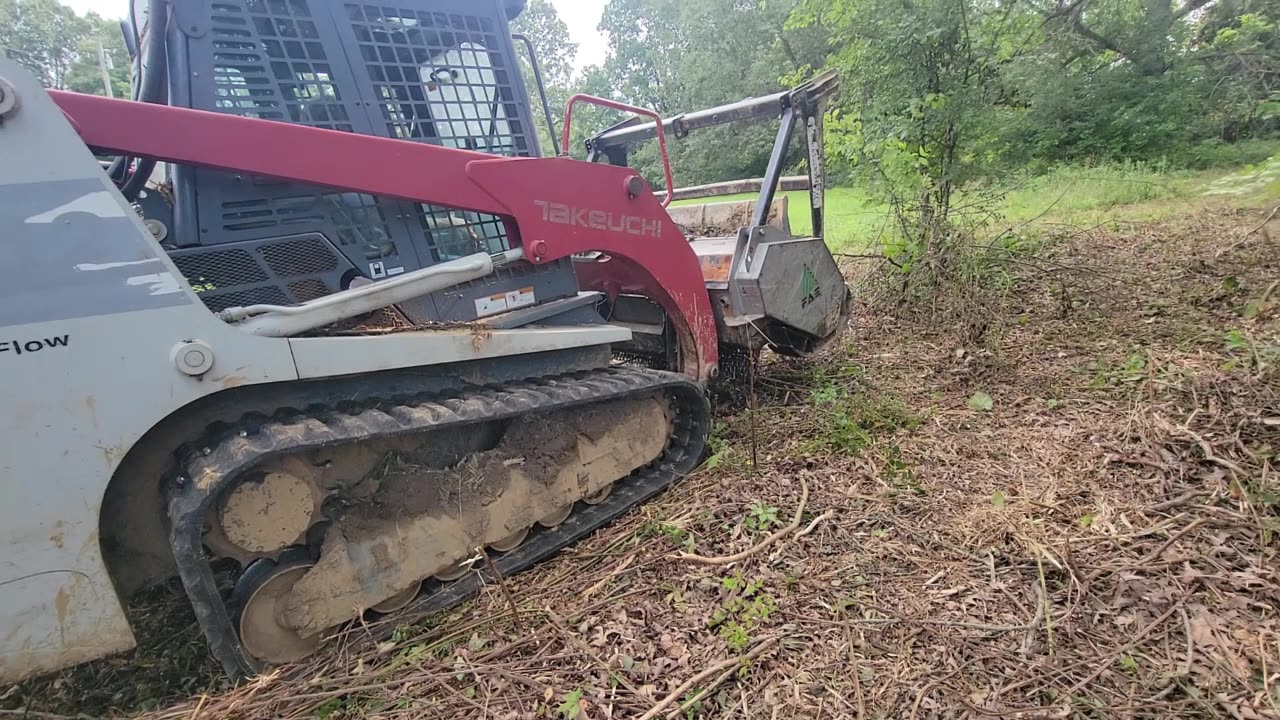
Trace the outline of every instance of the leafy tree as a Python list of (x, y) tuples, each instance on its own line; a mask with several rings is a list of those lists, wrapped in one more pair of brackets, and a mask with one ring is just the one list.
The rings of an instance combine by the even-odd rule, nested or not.
[(996, 150), (988, 147), (994, 128), (1016, 114), (1016, 101), (1006, 77), (1007, 68), (1021, 58), (1041, 22), (1018, 5), (993, 0), (805, 0), (792, 15), (791, 25), (823, 25), (830, 33), (833, 50), (827, 62), (840, 71), (845, 87), (842, 103), (829, 123), (828, 152), (841, 161), (864, 168), (864, 175), (896, 209), (901, 245), (892, 249), (903, 269), (926, 271), (932, 278), (945, 274), (954, 254), (951, 211), (955, 191), (961, 184), (982, 174)]
[(36, 74), (47, 87), (65, 88), (66, 76), (78, 58), (75, 46), (77, 40), (83, 36), (84, 22), (68, 7), (54, 0), (0, 0), (0, 45), (8, 55)]
[(673, 113), (671, 102), (681, 100), (679, 67), (682, 53), (689, 45), (688, 28), (679, 21), (683, 4), (680, 0), (612, 0), (605, 6), (599, 29), (610, 36), (610, 53), (603, 69), (619, 96), (631, 103), (654, 109), (661, 113)]
[(1176, 60), (1179, 39), (1187, 37), (1189, 28), (1184, 20), (1200, 9), (1212, 4), (1215, 0), (1186, 0), (1175, 6), (1173, 0), (1115, 0), (1096, 2), (1089, 0), (1057, 0), (1051, 5), (1041, 3), (1036, 0), (1025, 1), (1045, 19), (1046, 26), (1067, 36), (1077, 45), (1072, 58), (1092, 54), (1108, 54), (1126, 60), (1143, 75), (1159, 75), (1169, 70)]
[(129, 97), (130, 92), (129, 73), (129, 58), (120, 27), (116, 21), (104, 19), (91, 12), (84, 19), (87, 28), (84, 36), (77, 44), (75, 53), (77, 60), (69, 69), (66, 80), (66, 89), (93, 94), (104, 94), (103, 80), (98, 60), (99, 51), (105, 52), (110, 60), (108, 73), (114, 97)]
[[(606, 7), (599, 28), (610, 37), (610, 54), (596, 76), (597, 81), (607, 80), (611, 96), (667, 114), (693, 111), (783, 89), (782, 78), (820, 63), (825, 51), (817, 35), (806, 30), (789, 33), (784, 29), (795, 0), (611, 0)], [(669, 146), (677, 185), (759, 176), (764, 171), (775, 130), (763, 124), (738, 125), (701, 131)], [(652, 182), (661, 178), (656, 142), (637, 149), (632, 160)]]
[(1213, 83), (1206, 97), (1206, 113), (1203, 117), (1223, 140), (1229, 141), (1260, 134), (1280, 127), (1280, 6), (1269, 0), (1223, 0), (1209, 9), (1196, 27), (1195, 37), (1198, 47), (1193, 60), (1203, 66), (1207, 81)]
[(1276, 30), (1280, 9), (1265, 0), (1187, 1), (1176, 7), (1167, 0), (1099, 0), (1045, 8), (1030, 5), (1045, 21), (1045, 35), (1010, 73), (1025, 111), (1020, 122), (1002, 128), (1016, 150), (1005, 158), (1010, 165), (1082, 159), (1166, 159), (1185, 166), (1212, 161), (1212, 144), (1268, 134), (1278, 128), (1272, 108), (1280, 78), (1280, 44)]
[[(621, 119), (621, 114), (611, 110), (589, 105), (582, 105), (574, 111), (570, 148), (563, 149), (578, 158), (585, 154), (585, 142), (591, 135), (612, 125)], [(627, 99), (616, 92), (608, 75), (601, 65), (593, 65), (585, 68), (575, 83), (575, 91), (599, 97), (623, 100)]]
[(110, 75), (113, 90), (116, 95), (127, 95), (129, 62), (119, 27), (113, 22), (92, 13), (85, 17), (77, 16), (72, 9), (55, 0), (0, 0), (0, 50), (28, 68), (48, 87), (104, 94), (98, 55), (100, 43), (109, 55), (113, 66)]
[[(533, 45), (558, 134), (565, 104), (571, 94), (573, 62), (578, 46), (570, 40), (568, 29), (549, 0), (530, 0), (524, 10), (511, 24), (511, 32), (524, 34)], [(543, 113), (534, 76), (524, 46), (516, 41), (515, 49), (520, 61), (522, 75), (532, 103), (531, 112), (543, 152), (547, 154), (553, 153), (553, 145)]]

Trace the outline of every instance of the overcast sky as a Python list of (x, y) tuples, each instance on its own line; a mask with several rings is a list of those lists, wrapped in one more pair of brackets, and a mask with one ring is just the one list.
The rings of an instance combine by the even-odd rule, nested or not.
[[(597, 29), (606, 0), (551, 0), (563, 21), (567, 24), (572, 41), (578, 44), (578, 50), (574, 65), (579, 69), (588, 65), (602, 63), (607, 51), (607, 37)], [(124, 18), (129, 0), (61, 0), (81, 14), (92, 11), (109, 18)]]

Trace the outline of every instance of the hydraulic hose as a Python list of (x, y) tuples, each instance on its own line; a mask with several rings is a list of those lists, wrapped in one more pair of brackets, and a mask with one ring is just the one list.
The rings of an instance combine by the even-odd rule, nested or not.
[[(134, 100), (151, 103), (163, 102), (165, 96), (166, 68), (166, 46), (168, 19), (168, 0), (148, 0), (148, 42), (145, 53), (138, 63), (140, 81), (136, 83), (133, 92)], [(119, 183), (123, 179), (120, 190), (129, 202), (135, 199), (154, 170), (156, 163), (153, 159), (139, 159), (131, 175), (127, 169), (134, 159), (127, 156), (119, 156), (112, 161), (107, 173)]]

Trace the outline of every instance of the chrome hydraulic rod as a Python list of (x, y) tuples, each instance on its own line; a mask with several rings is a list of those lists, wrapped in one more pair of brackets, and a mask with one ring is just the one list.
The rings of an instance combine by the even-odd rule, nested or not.
[(295, 306), (261, 305), (228, 308), (218, 313), (219, 318), (253, 334), (270, 337), (287, 337), (386, 307), (491, 274), (494, 267), (523, 258), (523, 250), (518, 248), (491, 256), (487, 253), (477, 253), (410, 272), (387, 280), (355, 287)]

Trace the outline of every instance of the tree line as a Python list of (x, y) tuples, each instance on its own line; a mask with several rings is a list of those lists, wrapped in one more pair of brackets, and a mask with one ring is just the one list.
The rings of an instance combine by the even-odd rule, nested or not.
[[(606, 61), (574, 73), (575, 46), (550, 0), (531, 0), (512, 26), (534, 43), (556, 120), (571, 92), (583, 91), (649, 107), (671, 115), (777, 91), (830, 67), (839, 71), (843, 85), (826, 126), (832, 168), (846, 180), (943, 183), (946, 187), (1060, 161), (1147, 160), (1186, 166), (1213, 164), (1231, 142), (1280, 134), (1280, 4), (1270, 0), (608, 0), (599, 27), (609, 42)], [(129, 64), (118, 22), (92, 14), (81, 17), (57, 0), (0, 0), (0, 49), (37, 72), (48, 87), (104, 93), (98, 47), (110, 58), (113, 93), (127, 95)], [(761, 175), (772, 139), (772, 127), (735, 126), (700, 132), (671, 148), (678, 185)], [(586, 110), (576, 128), (574, 153), (588, 132), (616, 119), (612, 113)], [(645, 146), (633, 158), (652, 178), (658, 178), (656, 148)], [(551, 151), (550, 136), (535, 101), (534, 115), (545, 151)], [(522, 59), (527, 83), (533, 85), (527, 62)]]
[[(1275, 144), (1240, 145), (1241, 140), (1280, 138), (1280, 4), (1272, 0), (609, 0), (599, 27), (609, 38), (608, 58), (576, 79), (579, 88), (673, 114), (771, 92), (833, 68), (843, 84), (825, 123), (827, 158), (835, 182), (859, 185), (892, 209), (893, 231), (883, 241), (899, 289), (917, 288), (927, 295), (972, 275), (975, 222), (990, 222), (991, 198), (1010, 177), (1042, 171), (1058, 163), (1138, 161), (1173, 167), (1199, 167), (1248, 160), (1241, 148), (1274, 152)], [(762, 175), (771, 138), (768, 129), (726, 128), (689, 137), (672, 152), (677, 186)], [(654, 147), (632, 156), (652, 182), (661, 177)], [(794, 152), (796, 171), (804, 153)]]
[(108, 76), (114, 96), (127, 97), (129, 93), (129, 60), (119, 22), (103, 18), (95, 13), (79, 16), (69, 7), (55, 0), (0, 0), (0, 51), (33, 71), (46, 87), (99, 94), (106, 93), (101, 67), (100, 50), (107, 56)]
[[(1193, 167), (1212, 164), (1225, 154), (1223, 146), (1243, 139), (1276, 137), (1280, 127), (1280, 5), (1270, 0), (609, 0), (599, 29), (609, 37), (609, 57), (570, 82), (574, 88), (675, 114), (776, 91), (829, 67), (839, 71), (844, 85), (828, 126), (828, 146), (837, 170), (847, 174), (944, 177), (954, 184), (1063, 161), (1146, 160)], [(679, 184), (759, 175), (768, 156), (769, 130), (731, 128), (693, 136), (672, 151)], [(532, 0), (528, 13), (553, 19), (540, 41), (547, 49), (571, 47), (566, 31), (556, 34), (554, 10), (546, 0)], [(636, 156), (657, 177), (653, 148)]]

